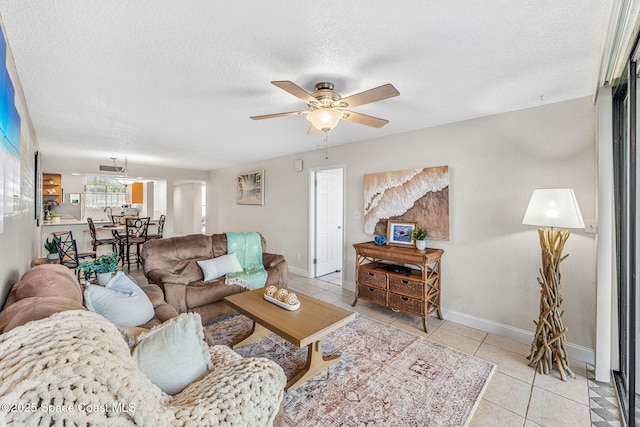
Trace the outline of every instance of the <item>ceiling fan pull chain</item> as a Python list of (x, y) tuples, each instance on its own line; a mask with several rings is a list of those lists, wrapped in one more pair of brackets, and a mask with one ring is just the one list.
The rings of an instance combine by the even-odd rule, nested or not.
[(326, 129), (324, 132), (324, 141), (325, 155), (325, 159), (328, 159), (328, 132)]

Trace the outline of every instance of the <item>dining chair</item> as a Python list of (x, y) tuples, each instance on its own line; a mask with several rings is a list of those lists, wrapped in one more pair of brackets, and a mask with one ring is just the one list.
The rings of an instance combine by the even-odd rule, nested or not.
[[(95, 259), (95, 251), (89, 252), (78, 252), (76, 240), (74, 239), (71, 230), (65, 231), (53, 232), (53, 239), (57, 247), (60, 260), (60, 263), (70, 268), (75, 269), (79, 266), (82, 261), (89, 259)], [(81, 271), (77, 269), (77, 278), (80, 280)]]
[(118, 231), (114, 231), (114, 235), (117, 235), (120, 240), (120, 252), (123, 262), (123, 267), (126, 261), (128, 271), (130, 271), (131, 257), (131, 247), (136, 246), (135, 258), (136, 256), (136, 267), (139, 267), (141, 263), (140, 254), (140, 247), (148, 240), (147, 235), (150, 217), (146, 217), (142, 218), (126, 218), (125, 223), (126, 227), (123, 234)]
[(88, 217), (87, 221), (89, 225), (90, 233), (92, 239), (93, 251), (96, 251), (98, 246), (105, 245), (112, 245), (112, 252), (116, 252), (119, 244), (119, 240), (113, 236), (110, 238), (98, 238), (96, 228), (92, 218)]
[(147, 240), (155, 239), (158, 239), (163, 237), (163, 230), (166, 219), (166, 214), (165, 216), (164, 214), (160, 216), (158, 223), (157, 232), (152, 234), (148, 234)]
[(121, 225), (121, 218), (125, 217), (123, 216), (125, 215), (111, 215), (111, 220), (113, 225)]

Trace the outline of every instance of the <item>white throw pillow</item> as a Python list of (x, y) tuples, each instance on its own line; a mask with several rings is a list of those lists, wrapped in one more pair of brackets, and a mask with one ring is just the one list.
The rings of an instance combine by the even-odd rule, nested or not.
[(181, 391), (192, 382), (198, 379), (209, 370), (213, 368), (208, 348), (204, 338), (200, 315), (196, 313), (184, 313), (153, 328), (149, 331), (138, 336), (132, 355), (138, 366), (154, 384), (167, 394), (173, 395)]
[(93, 285), (87, 285), (84, 293), (86, 306), (89, 310), (100, 314), (118, 326), (137, 326), (145, 323), (154, 317), (154, 310), (153, 305), (143, 290), (120, 270), (105, 286)]
[(204, 281), (210, 281), (224, 276), (229, 273), (242, 272), (243, 270), (241, 265), (235, 253), (231, 253), (211, 259), (197, 261), (198, 264), (203, 271)]

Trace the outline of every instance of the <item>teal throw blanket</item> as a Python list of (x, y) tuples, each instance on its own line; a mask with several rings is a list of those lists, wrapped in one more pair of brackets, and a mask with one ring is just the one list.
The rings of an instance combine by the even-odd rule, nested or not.
[(267, 273), (263, 266), (261, 238), (259, 233), (253, 232), (247, 233), (226, 233), (227, 241), (227, 253), (235, 253), (240, 263), (243, 268), (242, 272), (226, 274), (225, 284), (237, 284), (248, 289), (254, 289), (264, 287), (267, 277)]

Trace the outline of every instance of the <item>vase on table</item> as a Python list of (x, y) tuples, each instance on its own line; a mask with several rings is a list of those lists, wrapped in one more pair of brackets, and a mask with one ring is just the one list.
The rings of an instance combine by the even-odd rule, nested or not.
[(426, 240), (416, 240), (416, 248), (419, 250), (424, 251), (426, 248)]

